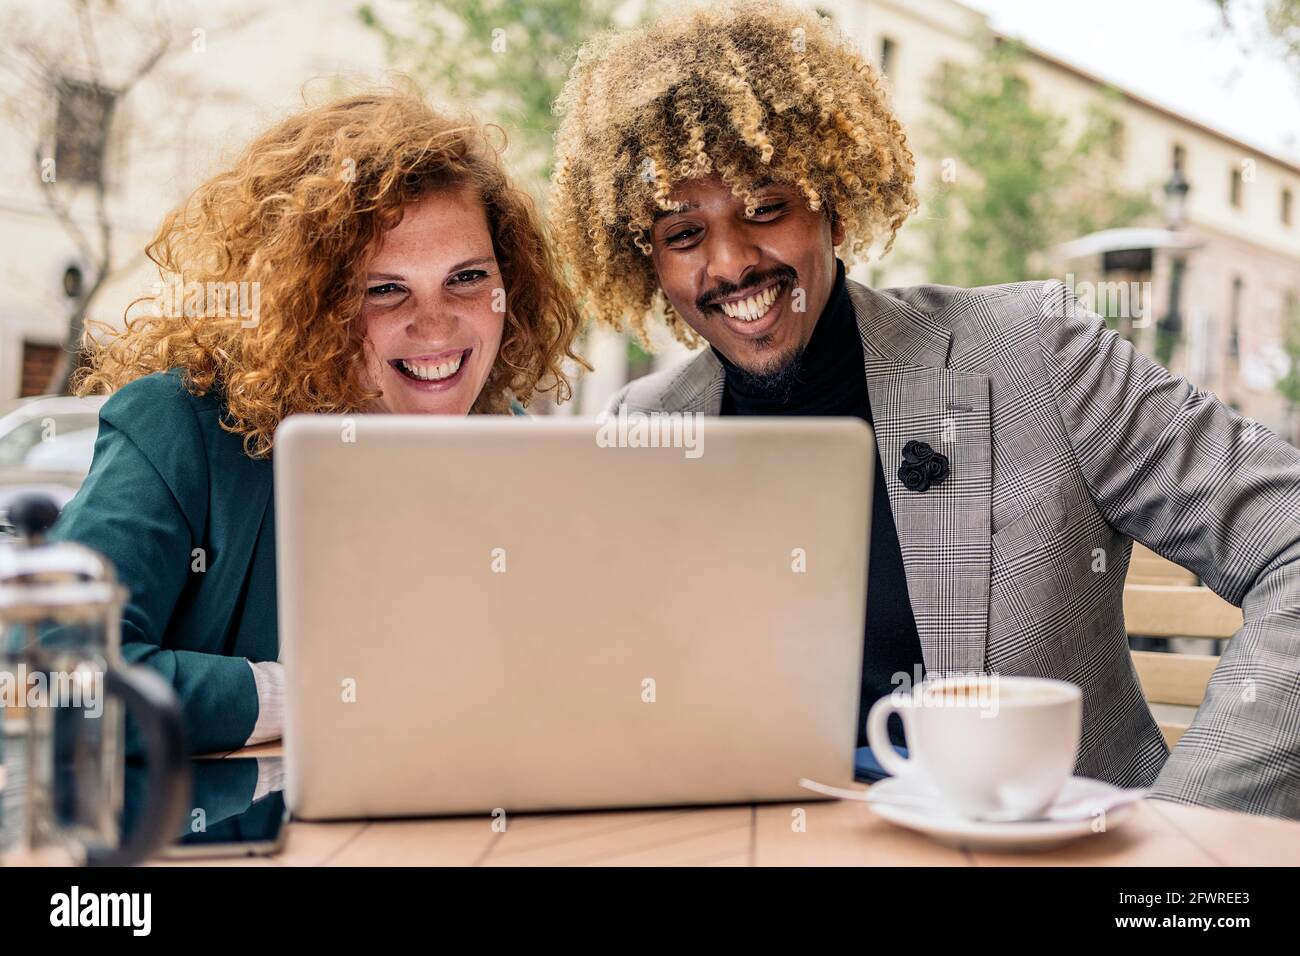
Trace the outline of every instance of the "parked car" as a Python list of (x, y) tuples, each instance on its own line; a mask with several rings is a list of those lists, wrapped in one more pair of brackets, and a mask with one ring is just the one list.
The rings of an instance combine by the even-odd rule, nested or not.
[(17, 402), (0, 420), (0, 536), (13, 535), (7, 518), (10, 502), (22, 494), (37, 492), (48, 495), (62, 508), (76, 493), (89, 470), (98, 429), (98, 413), (106, 397), (41, 396)]

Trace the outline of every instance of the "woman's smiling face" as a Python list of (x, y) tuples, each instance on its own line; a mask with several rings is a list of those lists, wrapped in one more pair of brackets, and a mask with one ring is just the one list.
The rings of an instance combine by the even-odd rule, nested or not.
[(471, 187), (435, 192), (407, 206), (399, 224), (386, 232), (368, 268), (362, 317), (366, 346), (368, 384), (383, 392), (371, 410), (377, 412), (467, 415), (490, 375), (502, 338), (506, 308), (504, 284), (495, 255), (485, 206)]

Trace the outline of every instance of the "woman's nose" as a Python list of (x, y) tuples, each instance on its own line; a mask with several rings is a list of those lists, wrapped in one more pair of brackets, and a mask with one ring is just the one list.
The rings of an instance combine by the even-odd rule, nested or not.
[(411, 337), (427, 341), (448, 337), (455, 328), (457, 321), (454, 311), (436, 303), (429, 305), (421, 305), (411, 316), (407, 330)]

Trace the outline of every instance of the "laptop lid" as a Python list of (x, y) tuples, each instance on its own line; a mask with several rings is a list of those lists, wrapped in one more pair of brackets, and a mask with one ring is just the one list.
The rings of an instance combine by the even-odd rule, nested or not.
[(280, 635), (286, 671), (286, 768), (288, 804), (299, 817), (316, 819), (745, 802), (808, 798), (801, 776), (839, 785), (851, 782), (860, 685), (875, 444), (870, 428), (857, 419), (732, 419), (689, 416), (651, 436), (643, 422), (524, 418), (365, 415), (292, 417), (279, 428), (274, 454)]

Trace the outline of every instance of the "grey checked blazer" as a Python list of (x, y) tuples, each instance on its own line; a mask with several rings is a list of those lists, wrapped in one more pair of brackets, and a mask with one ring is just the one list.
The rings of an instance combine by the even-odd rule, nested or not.
[[(1155, 798), (1300, 819), (1300, 451), (1142, 354), (1083, 308), (1060, 281), (1018, 283), (974, 289), (934, 286), (873, 290), (850, 280), (877, 440), (927, 671), (1052, 677), (1078, 683), (1083, 688), (1083, 729), (1075, 773), (1124, 785), (1153, 785)], [(1229, 643), (1191, 727), (1170, 754), (1143, 696), (1129, 652), (1121, 601), (1133, 538), (1199, 575), (1216, 593), (1244, 610), (1244, 625)], [(615, 398), (609, 410), (719, 413), (725, 373), (708, 348), (682, 366), (631, 382)], [(951, 476), (924, 493), (908, 492), (897, 478), (902, 446), (910, 439), (924, 440), (950, 457)]]

